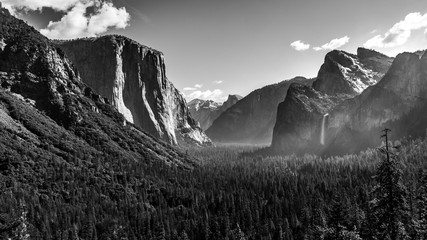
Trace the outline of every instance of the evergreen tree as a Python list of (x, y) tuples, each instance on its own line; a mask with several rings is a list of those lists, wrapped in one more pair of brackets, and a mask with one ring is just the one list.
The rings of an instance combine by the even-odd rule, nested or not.
[(377, 239), (392, 240), (404, 239), (407, 235), (406, 230), (408, 222), (408, 209), (406, 199), (406, 187), (402, 184), (401, 171), (401, 167), (399, 163), (397, 155), (393, 153), (388, 141), (388, 134), (391, 130), (386, 128), (382, 136), (385, 140), (385, 146), (378, 150), (384, 155), (376, 171), (375, 179), (376, 183), (372, 192), (373, 198), (371, 202), (371, 207), (376, 217), (375, 226)]

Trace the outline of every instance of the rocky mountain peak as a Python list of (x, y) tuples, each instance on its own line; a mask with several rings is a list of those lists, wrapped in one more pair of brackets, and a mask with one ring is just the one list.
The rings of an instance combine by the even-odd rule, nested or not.
[(212, 124), (214, 120), (218, 118), (222, 113), (235, 104), (239, 101), (242, 97), (238, 95), (229, 95), (226, 101), (222, 103), (219, 103), (212, 100), (208, 100), (194, 99), (190, 101), (188, 105), (191, 116), (195, 118), (199, 122), (200, 126), (203, 130), (207, 130)]
[(200, 144), (210, 143), (209, 139), (197, 125), (196, 121), (191, 117), (185, 100), (182, 95), (167, 78), (164, 57), (161, 52), (138, 43), (126, 37), (114, 35), (94, 38), (89, 38), (57, 42), (58, 45), (74, 63), (79, 70), (82, 80), (97, 92), (104, 96), (124, 115), (126, 119), (153, 135), (170, 143), (177, 144), (188, 142)]
[(227, 99), (226, 102), (230, 101), (234, 101), (237, 100), (237, 101), (241, 99), (243, 97), (239, 95), (233, 95), (229, 94)]
[(225, 110), (226, 110), (230, 107), (237, 103), (237, 102), (243, 98), (242, 96), (238, 95), (228, 95), (228, 97), (226, 101), (222, 104), (222, 108)]
[(330, 52), (325, 56), (325, 60), (318, 73), (317, 79), (313, 84), (314, 89), (332, 95), (347, 95), (350, 97), (360, 94), (364, 89), (377, 83), (384, 75), (391, 64), (392, 59), (384, 55), (371, 50), (360, 48), (358, 50), (358, 56), (344, 51), (334, 50)]

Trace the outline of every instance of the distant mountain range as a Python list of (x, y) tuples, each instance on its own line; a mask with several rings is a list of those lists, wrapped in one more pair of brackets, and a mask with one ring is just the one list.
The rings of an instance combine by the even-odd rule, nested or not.
[(222, 103), (214, 102), (213, 100), (209, 100), (193, 99), (188, 103), (188, 107), (192, 117), (197, 121), (202, 129), (206, 130), (212, 125), (213, 121), (225, 111), (239, 101), (242, 97), (238, 95), (229, 95), (226, 101)]

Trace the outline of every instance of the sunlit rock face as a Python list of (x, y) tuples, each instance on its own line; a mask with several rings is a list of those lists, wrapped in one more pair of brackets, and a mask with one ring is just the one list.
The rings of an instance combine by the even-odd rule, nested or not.
[(351, 54), (343, 51), (335, 50), (330, 52), (325, 56), (325, 60), (318, 73), (317, 79), (313, 84), (313, 88), (318, 91), (323, 92), (329, 95), (344, 95), (355, 96), (359, 94), (368, 87), (377, 83), (384, 75), (392, 63), (393, 59), (380, 53), (362, 48), (359, 48), (356, 55)]
[(83, 81), (96, 91), (107, 98), (125, 117), (129, 121), (140, 127), (155, 136), (168, 142), (176, 144), (186, 142), (201, 144), (207, 144), (211, 142), (189, 114), (186, 102), (181, 94), (166, 77), (164, 58), (162, 53), (122, 36), (106, 36), (97, 38), (92, 38), (58, 42), (58, 44), (77, 67)]
[(46, 169), (47, 165), (56, 164), (83, 167), (82, 161), (94, 167), (94, 158), (99, 163), (106, 159), (112, 159), (124, 162), (140, 161), (144, 164), (152, 164), (156, 162), (165, 166), (176, 166), (180, 168), (190, 169), (194, 167), (195, 162), (168, 144), (159, 140), (127, 123), (122, 115), (102, 97), (82, 82), (77, 70), (59, 47), (23, 21), (16, 18), (5, 9), (0, 9), (0, 86), (0, 159), (14, 161), (20, 165), (20, 161), (35, 160), (37, 164), (25, 164), (24, 174), (36, 179), (41, 169)]
[(215, 119), (221, 114), (240, 100), (242, 97), (238, 95), (229, 95), (226, 101), (222, 103), (215, 102), (211, 100), (192, 99), (188, 104), (188, 105), (191, 116), (198, 122), (200, 126), (203, 130), (207, 130), (212, 124)]
[[(288, 154), (293, 153), (311, 153), (322, 154), (333, 148), (331, 143), (341, 141), (341, 139), (335, 141), (340, 134), (349, 128), (348, 122), (356, 121), (353, 116), (348, 115), (351, 103), (360, 97), (366, 91), (370, 91), (371, 86), (376, 86), (377, 82), (385, 75), (391, 64), (393, 59), (375, 51), (359, 48), (357, 55), (335, 50), (326, 55), (324, 64), (320, 68), (317, 78), (312, 87), (301, 88), (301, 86), (291, 86), (288, 92), (286, 99), (278, 107), (278, 112), (273, 135), (271, 147), (274, 151)], [(323, 122), (325, 123), (323, 131), (323, 139), (321, 130)], [(324, 114), (328, 114), (328, 118), (324, 119)]]
[(304, 85), (311, 85), (314, 79), (307, 79), (303, 77), (296, 77), (296, 78), (288, 80), (275, 84), (266, 86), (257, 90), (253, 91), (235, 104), (223, 113), (215, 120), (210, 128), (206, 132), (213, 141), (228, 143), (240, 143), (263, 144), (268, 145), (271, 141), (274, 124), (275, 124), (278, 104), (284, 100), (289, 87), (293, 83), (300, 83)]

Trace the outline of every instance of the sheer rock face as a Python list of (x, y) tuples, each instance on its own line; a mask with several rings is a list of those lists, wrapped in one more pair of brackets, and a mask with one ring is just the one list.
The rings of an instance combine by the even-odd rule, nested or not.
[[(26, 165), (26, 169), (39, 173), (45, 164), (49, 164), (53, 161), (57, 164), (67, 165), (72, 164), (76, 167), (81, 167), (82, 162), (94, 164), (93, 159), (116, 159), (120, 161), (140, 161), (144, 163), (157, 162), (191, 169), (196, 163), (165, 142), (157, 140), (132, 124), (128, 124), (122, 115), (102, 97), (82, 82), (77, 70), (61, 49), (23, 21), (15, 18), (6, 9), (0, 9), (0, 77), (0, 145), (0, 155), (12, 160), (22, 161), (30, 159), (38, 161), (35, 165)], [(37, 170), (32, 167), (36, 166)]]
[(276, 120), (277, 106), (286, 96), (286, 92), (291, 84), (297, 82), (307, 85), (311, 85), (314, 79), (307, 79), (303, 77), (296, 77), (296, 78), (271, 85), (255, 90), (228, 109), (217, 118), (206, 132), (214, 141), (229, 143), (241, 143), (270, 144), (274, 125)]
[(325, 56), (325, 60), (318, 73), (317, 79), (313, 84), (313, 88), (318, 91), (323, 92), (329, 95), (344, 95), (355, 96), (360, 94), (364, 89), (377, 83), (384, 75), (391, 64), (393, 59), (375, 51), (359, 48), (356, 55), (351, 54), (343, 51), (335, 50), (330, 52)]
[[(356, 56), (342, 51), (334, 50), (326, 55), (324, 64), (320, 68), (317, 78), (312, 88), (307, 87), (303, 89), (299, 86), (291, 86), (284, 102), (279, 105), (277, 118), (276, 122), (271, 146), (274, 151), (288, 153), (302, 153), (309, 152), (319, 154), (324, 153), (329, 147), (334, 138), (343, 132), (348, 127), (347, 122), (355, 122), (354, 117), (346, 115), (349, 109), (348, 104), (358, 98), (362, 95), (378, 82), (384, 76), (392, 63), (392, 59), (380, 53), (370, 50), (359, 48)], [(325, 123), (325, 141), (321, 144), (321, 128), (323, 120)], [(323, 118), (324, 114), (328, 114), (325, 120)], [(341, 110), (339, 114), (334, 113), (340, 109)], [(346, 140), (340, 138), (337, 142)]]
[[(311, 151), (320, 154), (342, 154), (359, 151), (365, 148), (377, 146), (380, 142), (379, 133), (385, 127), (392, 128), (395, 139), (410, 135), (419, 136), (424, 134), (427, 124), (420, 119), (427, 119), (427, 115), (423, 109), (427, 106), (427, 102), (424, 97), (427, 93), (427, 56), (414, 53), (402, 53), (397, 56), (383, 78), (376, 84), (367, 88), (360, 94), (354, 97), (341, 98), (339, 94), (329, 98), (335, 103), (324, 109), (328, 116), (325, 126), (325, 144), (320, 146), (304, 141), (292, 150), (288, 146), (290, 141), (300, 143), (303, 138), (294, 133), (303, 133), (308, 127), (321, 126), (322, 118), (315, 119), (315, 111), (310, 111), (306, 108), (299, 111), (301, 115), (308, 115), (304, 118), (286, 122), (286, 120), (296, 118), (290, 108), (279, 105), (278, 118), (276, 125), (275, 138), (273, 138), (272, 146), (274, 150), (288, 153), (295, 152), (307, 152)], [(302, 94), (298, 97), (299, 101), (306, 98), (319, 103), (318, 98)], [(312, 139), (319, 139), (320, 135), (319, 128), (312, 131)], [(286, 99), (283, 105), (293, 105), (292, 99)], [(282, 124), (288, 124), (287, 128), (277, 126)], [(298, 127), (302, 125), (306, 127)]]
[[(317, 91), (310, 87), (295, 83), (289, 87), (285, 101), (281, 102), (278, 107), (277, 120), (273, 131), (272, 148), (285, 152), (292, 153), (298, 153), (309, 152), (316, 153), (321, 147), (320, 145), (321, 131), (323, 116), (327, 113), (329, 109), (336, 105), (336, 100), (326, 94)], [(306, 149), (305, 146), (310, 146), (310, 149)]]
[(193, 118), (198, 122), (200, 126), (203, 130), (207, 130), (212, 124), (214, 120), (218, 118), (219, 115), (238, 102), (242, 97), (238, 95), (229, 95), (227, 100), (223, 103), (218, 103), (211, 100), (194, 99), (188, 103), (189, 110)]
[(125, 117), (129, 121), (142, 128), (151, 134), (173, 144), (188, 142), (199, 144), (206, 144), (211, 142), (190, 115), (185, 100), (181, 94), (166, 77), (164, 60), (162, 52), (143, 46), (125, 37), (119, 36), (105, 36), (103, 37), (58, 42), (59, 45), (78, 68), (81, 75), (82, 80), (97, 92), (108, 98), (111, 102)]

